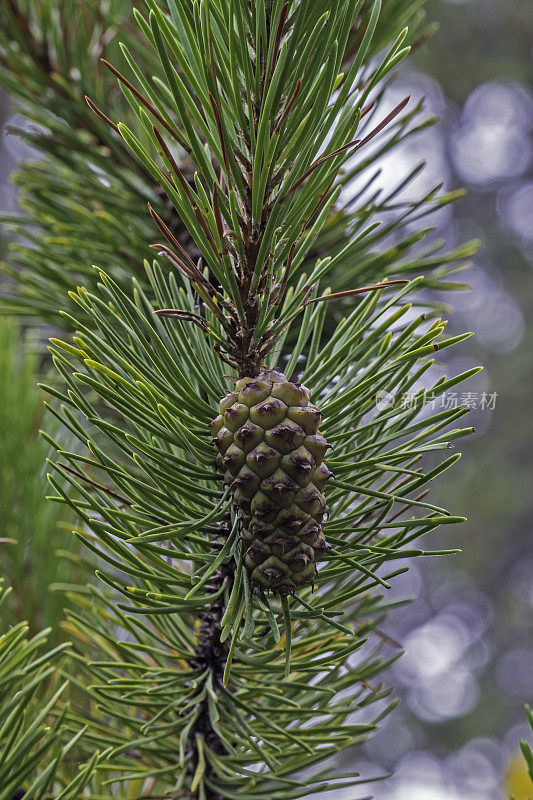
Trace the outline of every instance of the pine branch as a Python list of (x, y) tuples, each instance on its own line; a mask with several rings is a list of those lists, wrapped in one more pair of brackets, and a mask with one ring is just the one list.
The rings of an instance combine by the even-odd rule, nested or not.
[[(336, 447), (329, 463), (337, 477), (327, 496), (332, 510), (324, 531), (332, 547), (324, 554), (315, 592), (301, 590), (289, 604), (293, 627), (290, 677), (284, 680), (285, 648), (281, 646), (282, 607), (275, 597), (245, 590), (236, 520), (232, 517), (231, 533), (219, 536), (228, 509), (213, 465), (206, 424), (224, 388), (223, 368), (202, 333), (187, 332), (182, 323), (158, 318), (141, 292), (137, 307), (104, 275), (101, 298), (80, 290), (77, 301), (102, 329), (98, 338), (87, 328), (77, 346), (55, 340), (54, 357), (70, 385), (68, 405), (54, 411), (89, 444), (109, 482), (105, 492), (77, 475), (86, 473), (83, 459), (68, 471), (61, 466), (67, 457), (63, 452), (51, 479), (57, 498), (74, 506), (85, 524), (77, 534), (108, 568), (99, 573), (111, 594), (92, 589), (90, 629), (82, 614), (70, 614), (71, 634), (84, 637), (93, 626), (96, 609), (102, 654), (88, 665), (80, 650), (80, 669), (89, 673), (81, 683), (114, 725), (106, 733), (94, 722), (85, 745), (111, 746), (109, 769), (119, 768), (130, 780), (158, 769), (158, 788), (170, 791), (176, 780), (175, 752), (183, 753), (178, 769), (184, 790), (202, 762), (203, 789), (226, 798), (241, 790), (251, 791), (246, 765), (260, 758), (269, 766), (254, 792), (275, 792), (285, 776), (324, 756), (317, 743), (327, 741), (330, 755), (371, 733), (372, 727), (342, 728), (342, 719), (381, 697), (382, 688), (370, 689), (368, 681), (390, 662), (371, 652), (348, 668), (348, 657), (362, 649), (367, 631), (381, 628), (387, 602), (373, 591), (381, 580), (390, 583), (397, 571), (392, 561), (422, 554), (413, 540), (443, 524), (460, 520), (419, 495), (437, 475), (457, 461), (455, 455), (430, 472), (413, 472), (411, 464), (423, 453), (447, 452), (449, 443), (469, 429), (445, 432), (466, 409), (424, 413), (425, 406), (472, 373), (436, 383), (429, 393), (420, 391), (406, 407), (401, 399), (430, 365), (435, 341), (442, 348), (456, 342), (442, 337), (442, 325), (419, 320), (397, 327), (409, 305), (399, 307), (399, 295), (380, 306), (376, 292), (367, 296), (308, 365), (302, 378), (322, 400), (325, 434)], [(155, 266), (152, 292), (164, 303), (181, 293), (184, 308), (195, 301)], [(304, 350), (324, 303), (310, 306), (298, 347)], [(392, 406), (367, 418), (379, 389), (392, 394)], [(94, 407), (94, 392), (119, 413), (112, 425)], [(284, 740), (276, 727), (290, 710), (295, 739)], [(229, 686), (220, 685), (231, 646), (233, 653)], [(190, 635), (195, 618), (205, 622), (199, 638)], [(187, 368), (203, 362), (208, 370), (185, 377)], [(330, 721), (315, 730), (309, 719), (322, 717)], [(115, 336), (120, 329), (127, 331), (128, 346)], [(117, 641), (116, 628), (129, 632), (124, 641)], [(306, 792), (323, 785), (319, 774)], [(207, 713), (213, 737), (206, 743)], [(222, 644), (216, 639), (219, 624), (225, 632)], [(146, 405), (146, 397), (158, 397), (156, 406)], [(188, 354), (184, 343), (195, 341), (195, 349)], [(87, 420), (80, 428), (73, 411)], [(330, 374), (344, 376), (332, 386)], [(417, 287), (399, 287), (400, 296)], [(335, 663), (343, 663), (347, 673), (334, 669)], [(113, 492), (129, 501), (114, 502)], [(122, 748), (135, 741), (132, 754)]]
[[(68, 322), (57, 318), (57, 309), (62, 307), (65, 294), (74, 282), (94, 288), (93, 263), (105, 263), (123, 289), (127, 287), (132, 270), (143, 280), (142, 262), (151, 233), (144, 211), (149, 200), (195, 259), (195, 247), (145, 167), (127, 156), (122, 139), (111, 130), (115, 124), (102, 110), (112, 97), (111, 116), (125, 121), (141, 137), (145, 120), (137, 122), (128, 103), (113, 95), (110, 71), (95, 72), (95, 58), (105, 52), (108, 62), (118, 58), (116, 31), (120, 30), (129, 65), (134, 63), (129, 52), (140, 47), (129, 3), (119, 1), (110, 11), (98, 2), (85, 7), (73, 25), (71, 6), (62, 0), (53, 19), (45, 21), (38, 3), (20, 4), (21, 16), (32, 19), (33, 38), (22, 38), (11, 8), (20, 5), (1, 0), (7, 23), (0, 33), (0, 53), (5, 67), (0, 72), (0, 81), (17, 101), (17, 108), (40, 128), (19, 133), (46, 156), (45, 164), (23, 163), (18, 180), (29, 219), (8, 217), (3, 220), (20, 243), (11, 245), (9, 273), (14, 280), (1, 304), (12, 313), (28, 315), (63, 325)], [(373, 197), (355, 210), (336, 210), (317, 239), (303, 268), (307, 270), (318, 254), (336, 257), (332, 278), (338, 291), (377, 279), (376, 268), (355, 245), (346, 249), (347, 237), (356, 234), (361, 221), (380, 216), (388, 201), (384, 197), (381, 204)], [(473, 247), (433, 258), (431, 249), (403, 265), (398, 264), (397, 250), (375, 256), (380, 279), (400, 269), (414, 273), (424, 272), (428, 286), (443, 284), (447, 268), (438, 274), (439, 266), (449, 264), (454, 254), (459, 264), (469, 257)], [(356, 57), (359, 67), (374, 57), (391, 30), (399, 31), (415, 14), (418, 25), (420, 13), (406, 0), (392, 13), (387, 3), (373, 23), (374, 31)], [(372, 170), (380, 156), (418, 126), (407, 127), (412, 114), (399, 124), (406, 129), (374, 154), (363, 168)], [(48, 81), (27, 50), (47, 52), (52, 66), (53, 84)], [(95, 180), (95, 171), (86, 158), (90, 130), (104, 146), (90, 154), (102, 180)], [(299, 95), (300, 77), (277, 125), (279, 134)], [(394, 223), (398, 236), (418, 210), (405, 206), (406, 215)], [(150, 74), (158, 72), (149, 49), (142, 49), (143, 67)], [(365, 4), (353, 30), (363, 31), (368, 24), (369, 5)], [(427, 211), (453, 200), (454, 195), (427, 198)], [(101, 126), (83, 101), (83, 94), (88, 95), (103, 120)], [(376, 229), (374, 247), (390, 234), (390, 225)], [(72, 29), (64, 51), (55, 47), (68, 28)], [(370, 103), (361, 111), (362, 120), (370, 110), (379, 115), (378, 103)], [(180, 169), (187, 174), (190, 166), (180, 153)], [(415, 239), (407, 237), (404, 251), (417, 245)], [(236, 156), (246, 159), (239, 145), (233, 147)], [(120, 223), (125, 217), (133, 221), (130, 229)], [(100, 39), (91, 39), (93, 29), (100, 31)], [(353, 170), (340, 180), (349, 180)], [(437, 269), (435, 280), (428, 274)]]
[[(221, 643), (222, 624), (225, 608), (220, 590), (225, 586), (230, 594), (235, 572), (235, 562), (229, 564), (222, 564), (220, 569), (214, 574), (210, 588), (210, 592), (217, 597), (206, 609), (201, 616), (197, 643), (194, 655), (190, 662), (191, 669), (209, 676), (210, 684), (210, 691), (219, 692), (223, 682), (223, 668), (228, 656), (228, 642)], [(198, 740), (203, 741), (215, 755), (221, 756), (225, 754), (224, 743), (212, 725), (208, 701), (206, 697), (199, 705), (198, 714), (189, 734), (188, 740), (192, 745), (190, 756), (191, 770), (190, 780), (192, 784), (199, 760)], [(232, 531), (231, 517), (228, 513), (225, 520), (219, 524), (217, 534), (226, 540)], [(216, 782), (216, 774), (212, 766), (208, 763), (204, 778), (212, 783)], [(223, 800), (222, 796), (208, 789), (205, 793), (207, 800)]]
[[(445, 324), (433, 315), (413, 317), (405, 297), (439, 281), (472, 251), (472, 245), (439, 255), (435, 244), (414, 255), (426, 233), (417, 221), (455, 197), (435, 190), (413, 203), (398, 202), (398, 194), (418, 175), (418, 166), (387, 196), (374, 189), (375, 173), (365, 180), (369, 196), (341, 205), (341, 191), (414, 131), (420, 108), (402, 103), (390, 112), (381, 103), (387, 76), (408, 53), (407, 34), (397, 22), (419, 21), (413, 3), (353, 0), (321, 4), (211, 0), (193, 4), (148, 1), (148, 17), (134, 12), (143, 37), (126, 35), (127, 74), (106, 59), (127, 103), (122, 108), (84, 86), (90, 105), (77, 98), (65, 114), (31, 110), (51, 131), (37, 140), (49, 159), (23, 173), (36, 179), (25, 203), (40, 229), (16, 252), (27, 269), (29, 296), (16, 308), (55, 314), (53, 289), (70, 287), (72, 263), (81, 279), (63, 323), (78, 333), (51, 342), (51, 357), (65, 386), (49, 385), (52, 413), (78, 442), (71, 448), (48, 436), (58, 455), (51, 465), (52, 501), (70, 506), (81, 522), (75, 533), (98, 562), (98, 586), (72, 587), (67, 629), (76, 641), (69, 673), (84, 701), (61, 716), (61, 733), (70, 741), (86, 726), (76, 748), (93, 795), (133, 796), (148, 789), (152, 796), (286, 800), (359, 784), (358, 775), (332, 775), (328, 759), (369, 737), (392, 704), (377, 678), (399, 654), (381, 625), (390, 607), (385, 592), (403, 568), (391, 562), (423, 555), (418, 540), (441, 525), (462, 522), (426, 495), (434, 479), (458, 460), (445, 454), (453, 441), (472, 429), (452, 427), (468, 409), (433, 410), (433, 401), (476, 371), (434, 381), (429, 376), (435, 352), (460, 343), (465, 336), (445, 337)], [(277, 436), (267, 455), (285, 466), (265, 478), (243, 467), (252, 451), (246, 444), (225, 456), (244, 435), (262, 444)], [(84, 137), (67, 124), (80, 110), (93, 112), (114, 157), (96, 146), (88, 160)], [(154, 245), (170, 271), (147, 259), (156, 228), (168, 243)], [(413, 469), (422, 455), (444, 452), (443, 460), (432, 468)], [(411, 274), (428, 265), (432, 275), (406, 283), (388, 276)], [(113, 274), (88, 269), (93, 251), (98, 263), (109, 262)], [(339, 322), (329, 310), (337, 302), (348, 310)], [(282, 411), (280, 430), (263, 419)], [(143, 183), (134, 178), (128, 159), (135, 158)], [(270, 406), (253, 397), (267, 386)], [(42, 42), (48, 43), (47, 22), (39, 17)], [(25, 64), (7, 61), (8, 78)], [(129, 280), (144, 259), (145, 274)], [(329, 478), (328, 511), (322, 492)], [(328, 469), (320, 462), (330, 445)], [(378, 645), (366, 641), (377, 630)], [(370, 723), (367, 709), (378, 703)], [(380, 407), (381, 391), (391, 401)]]

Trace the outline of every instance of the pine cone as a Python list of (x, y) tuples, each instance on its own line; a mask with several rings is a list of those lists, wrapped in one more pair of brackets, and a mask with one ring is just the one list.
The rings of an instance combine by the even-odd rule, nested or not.
[(292, 594), (297, 587), (314, 582), (317, 558), (327, 547), (323, 531), (323, 523), (328, 511), (323, 491), (331, 473), (323, 462), (325, 452), (330, 446), (317, 430), (322, 416), (318, 409), (310, 403), (309, 389), (287, 381), (282, 373), (270, 370), (261, 373), (255, 378), (244, 378), (237, 381), (235, 389), (220, 401), (220, 415), (210, 424), (217, 453), (216, 464), (224, 473), (224, 480), (231, 488), (234, 503), (242, 520), (243, 539), (247, 546), (244, 562), (251, 575), (252, 583), (282, 595)]

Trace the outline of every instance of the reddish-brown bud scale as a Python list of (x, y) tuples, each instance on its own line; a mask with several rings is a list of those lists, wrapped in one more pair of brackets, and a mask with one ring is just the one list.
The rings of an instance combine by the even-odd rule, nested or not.
[(253, 584), (282, 595), (291, 594), (301, 586), (314, 583), (317, 559), (327, 547), (323, 531), (323, 525), (328, 513), (324, 492), (327, 481), (332, 474), (322, 461), (329, 446), (318, 430), (321, 419), (320, 411), (310, 403), (310, 393), (306, 387), (287, 381), (283, 374), (269, 369), (255, 377), (237, 380), (235, 390), (220, 400), (220, 413), (211, 425), (217, 456), (217, 465), (224, 473), (224, 481), (231, 489), (233, 500), (242, 522), (242, 535), (246, 546), (244, 561)]

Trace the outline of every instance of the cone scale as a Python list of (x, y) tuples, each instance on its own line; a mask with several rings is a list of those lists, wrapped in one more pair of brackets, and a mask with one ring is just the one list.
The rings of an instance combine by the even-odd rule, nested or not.
[(324, 491), (331, 474), (323, 460), (329, 446), (318, 430), (321, 418), (319, 409), (310, 403), (310, 391), (305, 387), (291, 382), (280, 372), (268, 369), (254, 378), (245, 377), (236, 382), (235, 389), (220, 401), (220, 413), (211, 424), (217, 456), (216, 464), (224, 473), (224, 483), (230, 487), (234, 504), (242, 523), (242, 538), (245, 545), (244, 562), (253, 584), (283, 596), (293, 594), (299, 587), (314, 583), (317, 561), (327, 546), (323, 531), (323, 525), (328, 513)]

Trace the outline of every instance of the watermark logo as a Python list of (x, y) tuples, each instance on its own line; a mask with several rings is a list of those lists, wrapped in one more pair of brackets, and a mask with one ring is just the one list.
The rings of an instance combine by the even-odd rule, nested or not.
[(408, 392), (402, 395), (396, 396), (392, 393), (381, 390), (376, 393), (376, 407), (378, 411), (385, 411), (394, 407), (405, 409), (415, 407), (448, 410), (460, 407), (465, 407), (471, 410), (486, 411), (494, 411), (499, 392), (445, 392), (440, 394), (429, 392)]
[(395, 397), (392, 393), (381, 390), (376, 393), (376, 406), (378, 410), (382, 411), (393, 407), (395, 403)]

